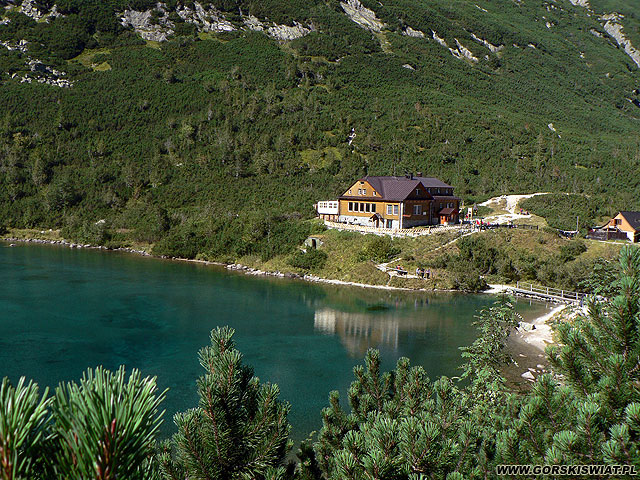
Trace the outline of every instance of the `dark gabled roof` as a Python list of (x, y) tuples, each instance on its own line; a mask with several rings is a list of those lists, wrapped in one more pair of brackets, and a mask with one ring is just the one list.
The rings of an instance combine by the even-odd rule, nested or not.
[(432, 187), (441, 188), (452, 188), (452, 186), (447, 184), (436, 178), (432, 177), (414, 177), (419, 180), (420, 180), (423, 185), (427, 188), (434, 188)]
[(640, 230), (640, 212), (628, 211), (621, 211), (620, 213), (635, 230), (638, 231)]
[(448, 215), (452, 214), (455, 210), (452, 208), (448, 207), (443, 209), (439, 212), (439, 215)]
[(451, 186), (435, 178), (429, 177), (418, 177), (408, 178), (404, 176), (400, 177), (396, 176), (366, 176), (358, 180), (368, 182), (380, 195), (382, 200), (393, 201), (403, 201), (415, 190), (417, 186), (421, 184), (426, 188), (452, 188)]

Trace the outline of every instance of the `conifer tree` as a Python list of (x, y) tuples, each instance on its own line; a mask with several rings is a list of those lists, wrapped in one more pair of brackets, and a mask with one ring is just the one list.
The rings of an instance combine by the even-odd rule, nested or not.
[(25, 384), (25, 377), (20, 378), (17, 384), (14, 388), (5, 377), (0, 385), (0, 480), (14, 480), (36, 478), (42, 473), (43, 461), (43, 446), (50, 433), (48, 426), (50, 399), (47, 399), (48, 388), (40, 397), (38, 385), (31, 381)]
[(284, 465), (285, 458), (292, 445), (288, 438), (290, 426), (287, 420), (289, 405), (278, 400), (279, 392), (277, 385), (261, 384), (251, 368), (242, 364), (242, 355), (235, 347), (232, 338), (235, 331), (228, 327), (214, 329), (211, 334), (211, 345), (200, 350), (199, 360), (206, 373), (198, 379), (197, 385), (200, 398), (198, 407), (176, 415), (174, 419), (178, 429), (170, 444), (165, 444), (159, 458), (163, 478), (172, 480), (197, 479), (256, 479), (273, 480), (285, 478), (289, 473)]
[(371, 349), (365, 357), (365, 365), (354, 368), (355, 380), (347, 393), (352, 413), (347, 414), (340, 405), (338, 391), (330, 394), (330, 406), (323, 411), (323, 426), (315, 447), (316, 459), (324, 477), (330, 479), (388, 479), (459, 478), (460, 471), (472, 471), (479, 475), (488, 471), (486, 444), (482, 441), (488, 418), (484, 419), (475, 416), (476, 411), (468, 396), (445, 376), (432, 383), (422, 367), (411, 367), (407, 358), (400, 358), (394, 371), (381, 374), (379, 352)]
[(623, 464), (640, 466), (640, 249), (627, 247), (620, 253), (620, 274), (611, 287), (615, 295), (605, 301), (590, 299), (587, 313), (557, 325), (557, 345), (548, 350), (550, 360), (555, 370), (555, 376), (545, 375), (538, 379), (531, 394), (525, 398), (511, 426), (499, 434), (498, 449), (502, 463), (591, 464)]
[(123, 478), (134, 480), (147, 480), (153, 478), (153, 466), (151, 462), (155, 452), (155, 435), (161, 423), (162, 412), (158, 412), (165, 393), (158, 395), (155, 378), (142, 378), (140, 372), (134, 368), (128, 379), (122, 365), (115, 374), (101, 367), (86, 372), (78, 385), (74, 382), (59, 385), (52, 403), (53, 429), (56, 436), (56, 450), (50, 461), (57, 477), (69, 480), (112, 480)]

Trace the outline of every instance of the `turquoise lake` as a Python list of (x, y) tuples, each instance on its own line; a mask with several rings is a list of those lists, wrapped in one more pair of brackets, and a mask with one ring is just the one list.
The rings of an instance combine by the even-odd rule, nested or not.
[[(432, 294), (330, 286), (276, 278), (252, 277), (210, 266), (149, 258), (123, 253), (18, 244), (14, 248), (0, 241), (0, 377), (8, 376), (14, 383), (21, 375), (35, 380), (42, 386), (54, 387), (61, 381), (78, 380), (87, 368), (101, 365), (114, 370), (121, 364), (142, 370), (143, 374), (157, 376), (160, 389), (170, 388), (163, 406), (167, 411), (161, 435), (173, 434), (172, 414), (197, 405), (195, 381), (202, 371), (197, 359), (198, 350), (209, 343), (209, 332), (219, 324), (234, 327), (237, 346), (261, 380), (279, 384), (282, 399), (290, 402), (294, 440), (299, 440), (321, 427), (321, 413), (331, 390), (339, 390), (344, 404), (354, 365), (360, 364), (368, 347), (380, 349), (385, 369), (392, 369), (399, 357), (408, 356), (414, 365), (423, 365), (431, 377), (458, 375), (461, 362), (459, 347), (470, 344), (475, 339), (474, 314), (496, 300), (489, 295)], [(519, 302), (516, 309), (525, 317), (544, 314), (545, 305)]]

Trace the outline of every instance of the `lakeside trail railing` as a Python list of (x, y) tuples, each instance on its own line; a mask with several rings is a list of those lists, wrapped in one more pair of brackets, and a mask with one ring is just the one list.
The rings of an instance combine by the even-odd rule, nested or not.
[(542, 287), (527, 283), (518, 281), (515, 288), (511, 288), (514, 294), (524, 296), (539, 298), (559, 302), (575, 304), (582, 304), (587, 294), (548, 287)]
[(364, 233), (370, 233), (379, 235), (400, 236), (407, 236), (412, 237), (424, 235), (429, 235), (449, 231), (456, 231), (462, 233), (473, 231), (473, 225), (466, 224), (460, 225), (436, 225), (421, 227), (416, 227), (404, 229), (391, 229), (358, 225), (336, 222), (325, 220), (324, 223), (327, 228)]
[(324, 223), (327, 228), (364, 233), (370, 233), (378, 235), (401, 236), (413, 237), (449, 231), (457, 231), (461, 234), (474, 231), (492, 230), (502, 228), (539, 230), (537, 225), (517, 224), (482, 224), (468, 223), (453, 225), (435, 225), (402, 229), (392, 229), (351, 224), (324, 220)]

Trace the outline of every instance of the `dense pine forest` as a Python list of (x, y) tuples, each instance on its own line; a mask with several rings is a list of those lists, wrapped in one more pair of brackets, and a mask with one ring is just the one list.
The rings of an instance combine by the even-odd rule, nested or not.
[[(157, 254), (225, 259), (251, 254), (266, 259), (289, 251), (309, 234), (314, 201), (336, 197), (356, 176), (422, 171), (451, 183), (468, 204), (495, 194), (541, 191), (587, 194), (597, 218), (617, 210), (638, 208), (640, 162), (638, 66), (606, 29), (605, 16), (614, 13), (629, 42), (640, 47), (638, 24), (632, 2), (595, 0), (586, 8), (566, 0), (442, 1), (388, 0), (341, 3), (335, 0), (165, 2), (161, 4), (146, 0), (5, 1), (0, 28), (0, 225), (17, 228), (60, 228), (69, 239), (105, 245), (134, 241), (152, 243)], [(283, 39), (271, 31), (278, 25), (299, 30)], [(146, 26), (123, 20), (148, 13)]]

